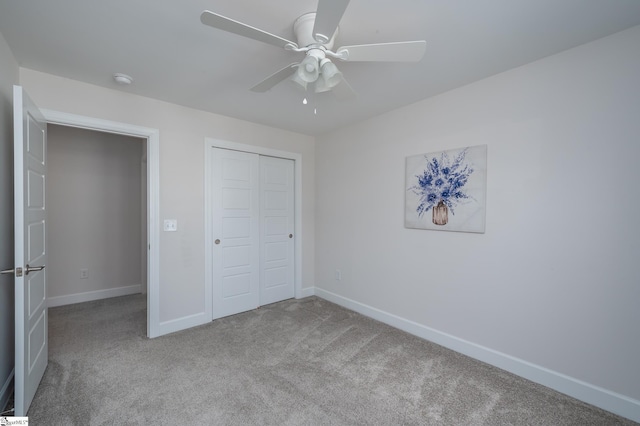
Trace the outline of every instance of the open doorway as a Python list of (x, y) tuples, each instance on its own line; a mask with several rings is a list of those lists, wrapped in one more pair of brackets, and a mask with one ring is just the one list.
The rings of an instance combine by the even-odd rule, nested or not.
[(48, 124), (48, 172), (47, 177), (48, 213), (48, 306), (52, 307), (133, 294), (147, 293), (146, 139), (137, 137), (53, 124)]
[(48, 125), (59, 125), (119, 135), (131, 136), (143, 140), (143, 149), (146, 154), (146, 168), (143, 166), (146, 183), (146, 200), (142, 200), (146, 206), (146, 234), (147, 238), (145, 246), (146, 253), (147, 313), (147, 337), (156, 337), (167, 333), (162, 326), (160, 319), (159, 292), (160, 292), (159, 275), (160, 262), (159, 231), (159, 140), (159, 130), (120, 122), (43, 109), (41, 111)]

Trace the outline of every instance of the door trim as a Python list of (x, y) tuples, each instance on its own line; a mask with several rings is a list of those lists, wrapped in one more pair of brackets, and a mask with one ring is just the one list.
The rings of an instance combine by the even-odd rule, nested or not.
[(296, 299), (305, 297), (302, 290), (302, 154), (245, 144), (210, 138), (205, 138), (204, 145), (205, 176), (204, 187), (204, 198), (205, 204), (204, 208), (205, 250), (205, 313), (213, 320), (213, 302), (212, 298), (213, 290), (212, 256), (213, 250), (213, 229), (212, 225), (213, 215), (211, 192), (211, 184), (212, 172), (210, 167), (213, 153), (212, 148), (220, 148), (292, 160), (294, 161), (294, 257), (294, 293)]
[(163, 334), (160, 326), (159, 301), (159, 267), (160, 263), (159, 201), (159, 130), (140, 126), (49, 110), (40, 109), (47, 123), (142, 138), (146, 140), (147, 148), (147, 243), (148, 247), (147, 268), (148, 291), (147, 298), (147, 337), (152, 338)]

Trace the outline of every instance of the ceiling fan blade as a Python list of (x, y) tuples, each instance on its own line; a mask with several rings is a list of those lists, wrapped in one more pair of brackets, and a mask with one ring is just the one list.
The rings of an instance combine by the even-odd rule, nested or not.
[(426, 48), (426, 41), (422, 40), (418, 41), (413, 41), (371, 44), (348, 46), (340, 47), (336, 52), (337, 58), (347, 61), (397, 62), (417, 62), (421, 60), (424, 55)]
[(313, 31), (312, 33), (315, 40), (321, 43), (327, 43), (332, 38), (349, 3), (349, 0), (319, 0), (317, 8)]
[(202, 12), (200, 19), (202, 23), (209, 26), (239, 35), (245, 37), (283, 48), (290, 46), (297, 48), (297, 44), (291, 41), (278, 36), (259, 29), (212, 12), (208, 10)]
[(267, 91), (296, 72), (297, 66), (300, 64), (296, 63), (292, 63), (268, 77), (250, 89), (251, 91), (256, 92), (263, 93)]
[(332, 91), (335, 97), (340, 100), (348, 100), (353, 99), (358, 96), (356, 93), (346, 80), (345, 81), (344, 76), (342, 80), (339, 84), (332, 88)]

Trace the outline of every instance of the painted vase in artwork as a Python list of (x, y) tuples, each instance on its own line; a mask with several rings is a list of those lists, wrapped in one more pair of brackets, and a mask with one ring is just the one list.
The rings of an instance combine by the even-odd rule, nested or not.
[(432, 222), (436, 225), (446, 225), (448, 221), (448, 209), (444, 202), (440, 201), (437, 205), (433, 207), (432, 212)]

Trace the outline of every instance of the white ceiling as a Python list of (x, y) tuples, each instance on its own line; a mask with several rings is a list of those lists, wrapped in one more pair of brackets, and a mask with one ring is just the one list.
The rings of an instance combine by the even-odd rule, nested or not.
[[(318, 95), (306, 107), (302, 103), (303, 93), (287, 80), (264, 94), (249, 92), (250, 87), (286, 65), (300, 60), (304, 56), (202, 25), (199, 18), (202, 11), (207, 9), (294, 41), (292, 23), (297, 17), (316, 8), (317, 0), (242, 1), (236, 0), (118, 0), (98, 1), (76, 0), (0, 0), (0, 30), (21, 66), (89, 83), (311, 135), (316, 135), (417, 101), (622, 30), (640, 24), (640, 0), (351, 0), (340, 24), (340, 34), (334, 46), (423, 39), (427, 41), (426, 57), (418, 63), (336, 63), (359, 97), (348, 101), (337, 101), (330, 92)], [(117, 71), (134, 77), (134, 85), (119, 87), (111, 77)]]

